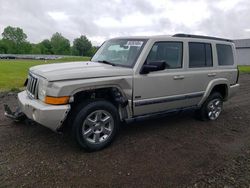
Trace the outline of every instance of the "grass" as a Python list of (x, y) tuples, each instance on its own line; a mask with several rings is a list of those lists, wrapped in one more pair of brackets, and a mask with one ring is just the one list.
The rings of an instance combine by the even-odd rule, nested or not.
[(11, 90), (12, 91), (17, 90), (20, 88), (22, 88), (26, 78), (27, 78), (28, 69), (33, 66), (42, 64), (46, 64), (63, 62), (82, 61), (86, 61), (90, 59), (89, 57), (66, 57), (61, 59), (53, 60), (46, 60), (48, 61), (42, 60), (0, 60), (0, 91), (7, 91)]
[(241, 73), (250, 73), (250, 66), (244, 65), (245, 66), (241, 65), (243, 66), (238, 66)]

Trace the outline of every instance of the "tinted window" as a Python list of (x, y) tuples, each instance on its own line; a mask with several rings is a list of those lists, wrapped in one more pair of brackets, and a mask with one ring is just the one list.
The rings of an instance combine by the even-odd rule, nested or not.
[(213, 66), (212, 57), (212, 51), (211, 44), (205, 44), (205, 48), (206, 52), (205, 55), (206, 53), (206, 66)]
[(189, 67), (193, 68), (196, 67), (208, 67), (212, 66), (212, 51), (211, 44), (203, 43), (198, 43), (190, 42), (189, 45)]
[(217, 49), (218, 61), (219, 66), (220, 65), (233, 65), (234, 63), (232, 48), (230, 45), (218, 44), (216, 46)]
[(148, 56), (147, 61), (147, 62), (160, 61), (165, 61), (168, 65), (169, 67), (166, 68), (181, 68), (182, 66), (182, 50), (183, 46), (182, 42), (156, 42), (152, 48)]

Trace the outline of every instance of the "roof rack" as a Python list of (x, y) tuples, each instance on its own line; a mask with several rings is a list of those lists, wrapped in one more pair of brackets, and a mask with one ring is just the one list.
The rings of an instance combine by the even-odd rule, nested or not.
[(233, 40), (221, 38), (207, 36), (197, 35), (185, 34), (179, 33), (181, 34), (176, 34), (171, 37), (179, 37), (192, 38), (207, 39), (216, 40), (220, 41), (233, 42)]

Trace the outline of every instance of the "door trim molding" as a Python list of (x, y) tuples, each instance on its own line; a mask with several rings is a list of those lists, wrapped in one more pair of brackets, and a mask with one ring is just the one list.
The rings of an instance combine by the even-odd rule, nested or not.
[(191, 99), (201, 97), (203, 96), (205, 92), (203, 90), (202, 92), (188, 93), (189, 94), (179, 95), (172, 96), (157, 98), (149, 99), (145, 99), (134, 101), (134, 103), (135, 107), (147, 105), (149, 105), (161, 103), (171, 102), (181, 100)]

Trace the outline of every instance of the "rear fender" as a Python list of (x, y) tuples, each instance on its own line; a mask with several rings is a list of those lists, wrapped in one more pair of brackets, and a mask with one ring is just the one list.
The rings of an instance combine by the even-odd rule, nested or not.
[(211, 81), (210, 81), (202, 98), (200, 102), (198, 104), (199, 108), (202, 105), (211, 93), (211, 92), (216, 85), (224, 84), (227, 85), (227, 89), (229, 90), (230, 85), (227, 79), (221, 78), (217, 78), (219, 79), (215, 79)]

